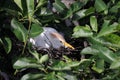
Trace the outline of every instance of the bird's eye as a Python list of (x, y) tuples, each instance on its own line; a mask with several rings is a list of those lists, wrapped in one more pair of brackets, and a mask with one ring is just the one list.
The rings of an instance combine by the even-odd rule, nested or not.
[(62, 43), (62, 41), (59, 42)]

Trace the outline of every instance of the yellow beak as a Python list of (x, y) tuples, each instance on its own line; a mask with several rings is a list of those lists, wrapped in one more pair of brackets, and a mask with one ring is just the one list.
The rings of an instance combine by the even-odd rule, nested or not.
[(66, 42), (63, 42), (64, 46), (74, 50), (75, 48), (73, 46)]

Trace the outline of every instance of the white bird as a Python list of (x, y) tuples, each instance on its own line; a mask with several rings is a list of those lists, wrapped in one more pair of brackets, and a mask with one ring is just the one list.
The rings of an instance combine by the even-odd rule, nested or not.
[(51, 49), (49, 48), (59, 49), (60, 47), (71, 48), (69, 49), (74, 49), (74, 47), (70, 45), (70, 44), (65, 41), (64, 37), (53, 28), (48, 27), (44, 27), (43, 30), (44, 30), (41, 34), (36, 37), (32, 38), (30, 38), (30, 42), (39, 50), (43, 49), (44, 48)]

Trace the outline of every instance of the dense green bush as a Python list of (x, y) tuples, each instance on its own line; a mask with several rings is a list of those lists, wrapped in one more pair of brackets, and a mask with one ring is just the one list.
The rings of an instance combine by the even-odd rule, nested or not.
[[(6, 0), (1, 0), (0, 5), (0, 34), (0, 79), (2, 79), (8, 76), (12, 80), (88, 80), (92, 79), (113, 80), (119, 80), (120, 78), (119, 74), (120, 74), (120, 37), (120, 15), (119, 17), (120, 11), (120, 1), (118, 0), (76, 0), (70, 5), (63, 4), (61, 0), (57, 0), (49, 2), (51, 0), (12, 0), (4, 1)], [(51, 26), (65, 33), (65, 37), (69, 38), (68, 42), (72, 42), (76, 50), (69, 52), (72, 54), (65, 54), (59, 57), (62, 58), (57, 59), (50, 57), (48, 53), (39, 52), (35, 50), (31, 49), (31, 45), (28, 42), (29, 37), (34, 37), (38, 35), (44, 30), (41, 28), (46, 26)], [(65, 22), (68, 21), (70, 25)], [(68, 2), (73, 0), (68, 0)], [(53, 51), (54, 53), (58, 53)], [(64, 51), (61, 53), (65, 53)], [(84, 56), (84, 58), (81, 57)], [(4, 75), (1, 74), (4, 73)]]

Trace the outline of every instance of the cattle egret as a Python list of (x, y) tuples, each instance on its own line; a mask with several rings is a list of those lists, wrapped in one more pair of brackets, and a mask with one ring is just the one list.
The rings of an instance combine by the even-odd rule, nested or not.
[(30, 42), (39, 50), (44, 49), (42, 48), (51, 49), (49, 48), (59, 49), (60, 47), (71, 48), (69, 49), (74, 49), (74, 47), (73, 47), (68, 43), (65, 41), (64, 37), (53, 28), (49, 27), (44, 27), (43, 30), (44, 30), (41, 34), (36, 37), (32, 38), (30, 38)]

